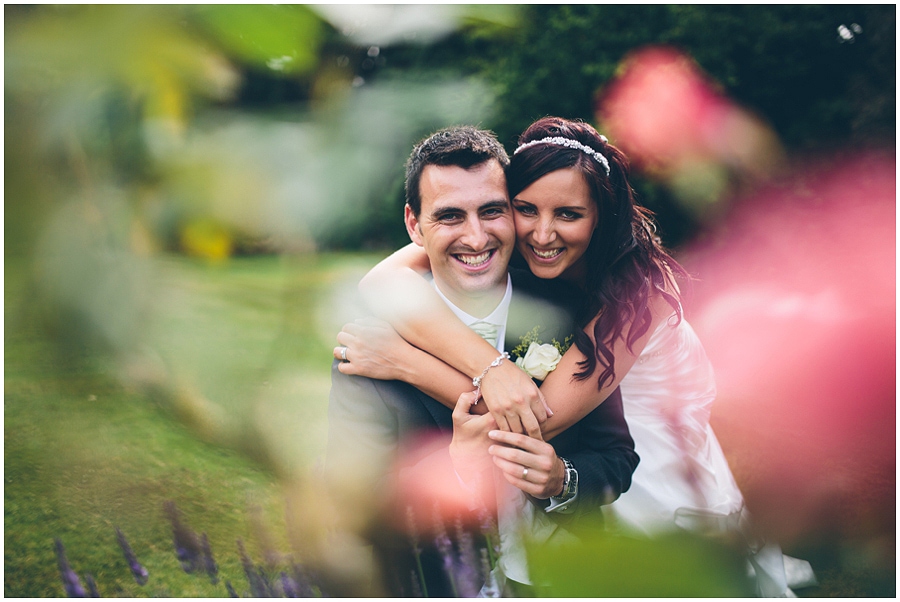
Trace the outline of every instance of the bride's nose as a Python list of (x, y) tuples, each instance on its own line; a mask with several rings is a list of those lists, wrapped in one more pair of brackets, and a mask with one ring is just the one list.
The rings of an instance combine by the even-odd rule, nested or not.
[(539, 219), (532, 234), (532, 238), (535, 244), (539, 246), (549, 245), (554, 242), (556, 238), (555, 230), (551, 219)]

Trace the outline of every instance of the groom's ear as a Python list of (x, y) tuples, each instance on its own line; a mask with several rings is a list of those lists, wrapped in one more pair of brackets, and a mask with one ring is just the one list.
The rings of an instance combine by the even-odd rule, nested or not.
[(424, 242), (421, 235), (421, 230), (419, 226), (418, 219), (415, 215), (410, 206), (406, 203), (405, 208), (405, 213), (404, 218), (407, 231), (412, 241), (419, 246), (424, 247)]

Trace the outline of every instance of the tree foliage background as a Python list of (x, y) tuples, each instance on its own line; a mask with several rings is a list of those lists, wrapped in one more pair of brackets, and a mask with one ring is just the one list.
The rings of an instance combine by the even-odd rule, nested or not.
[[(896, 125), (896, 11), (889, 5), (530, 5), (521, 7), (516, 26), (491, 30), (467, 27), (433, 46), (392, 48), (385, 52), (384, 73), (413, 69), (443, 70), (457, 74), (484, 76), (498, 95), (494, 112), (482, 125), (496, 131), (508, 149), (514, 148), (517, 137), (532, 121), (547, 114), (592, 121), (602, 93), (630, 52), (648, 45), (669, 45), (688, 53), (728, 97), (753, 111), (770, 124), (789, 151), (796, 155), (843, 153), (874, 146), (894, 148)], [(639, 178), (635, 182), (644, 202), (658, 213), (666, 243), (676, 247), (696, 233), (701, 224), (677, 205), (664, 189)], [(839, 27), (860, 26), (861, 33), (842, 38)], [(396, 244), (404, 242), (404, 233), (394, 226)]]
[[(302, 17), (298, 9), (249, 7), (180, 9), (185, 24), (232, 59), (218, 74), (206, 72), (207, 82), (177, 71), (157, 78), (161, 94), (144, 97), (125, 90), (103, 110), (109, 150), (123, 176), (153, 178), (151, 142), (140, 133), (135, 111), (157, 116), (174, 111), (202, 119), (212, 111), (228, 109), (276, 120), (302, 121), (308, 110), (330, 112), (345, 94), (337, 91), (397, 80), (426, 83), (448, 78), (486, 81), (490, 98), (477, 118), (482, 126), (495, 130), (510, 150), (520, 132), (537, 117), (551, 114), (593, 121), (604, 90), (630, 52), (648, 45), (670, 45), (689, 54), (725, 94), (769, 123), (793, 157), (845, 151), (875, 146), (894, 148), (896, 124), (895, 12), (891, 5), (527, 5), (511, 10), (488, 6), (470, 7), (459, 16), (458, 26), (420, 35), (396, 35), (385, 44), (368, 44), (344, 35), (339, 24)], [(395, 218), (402, 201), (402, 153), (395, 153), (381, 174), (371, 177), (355, 213), (338, 228), (318, 229), (313, 236), (320, 248), (391, 248), (406, 243), (405, 231)], [(677, 248), (702, 228), (697, 218), (680, 208), (665, 189), (639, 177), (635, 181), (644, 202), (658, 213), (666, 243)], [(267, 250), (257, 232), (232, 226), (237, 252)], [(65, 9), (7, 7), (8, 27), (14, 44), (18, 27), (35, 13)], [(419, 124), (407, 119), (414, 137), (459, 119), (448, 112)], [(21, 74), (15, 57), (8, 63), (7, 83), (36, 78), (40, 73)], [(13, 95), (7, 121), (14, 135), (22, 124)], [(180, 99), (173, 75), (200, 94)], [(62, 48), (34, 39), (39, 59), (51, 48)], [(123, 68), (129, 57), (111, 48), (94, 50), (117, 56)], [(180, 244), (173, 230), (164, 242), (173, 249)], [(68, 59), (73, 63), (90, 56), (86, 48)], [(461, 104), (451, 97), (442, 99), (448, 108)], [(344, 132), (345, 137), (358, 140), (361, 131)], [(175, 69), (199, 69), (184, 62)], [(412, 104), (436, 102), (422, 97)], [(186, 221), (183, 214), (168, 219)], [(10, 161), (24, 154), (13, 152)]]

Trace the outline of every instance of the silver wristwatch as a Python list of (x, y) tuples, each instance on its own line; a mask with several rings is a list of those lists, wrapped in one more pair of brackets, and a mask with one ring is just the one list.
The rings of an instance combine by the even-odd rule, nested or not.
[(572, 463), (566, 458), (560, 457), (565, 467), (565, 474), (562, 492), (557, 496), (553, 496), (554, 499), (561, 503), (565, 502), (575, 497), (578, 487), (578, 474)]

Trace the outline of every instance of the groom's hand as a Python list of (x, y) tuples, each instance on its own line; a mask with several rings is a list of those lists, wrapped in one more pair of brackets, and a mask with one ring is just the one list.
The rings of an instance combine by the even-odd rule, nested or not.
[(507, 481), (529, 495), (539, 499), (545, 499), (562, 494), (565, 476), (565, 466), (551, 445), (541, 440), (519, 434), (492, 429), (487, 436), (496, 443), (488, 448), (494, 463), (502, 472)]
[(461, 394), (452, 415), (453, 425), (453, 435), (449, 450), (454, 469), (463, 481), (472, 486), (478, 485), (483, 478), (485, 473), (490, 471), (492, 467), (491, 457), (487, 451), (491, 441), (488, 437), (488, 432), (498, 427), (491, 414), (478, 415), (470, 413), (470, 409), (476, 398), (474, 392)]

